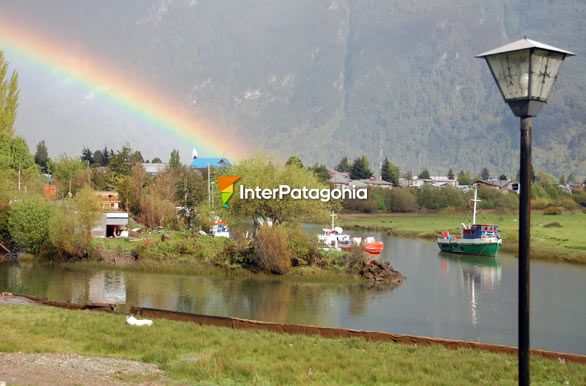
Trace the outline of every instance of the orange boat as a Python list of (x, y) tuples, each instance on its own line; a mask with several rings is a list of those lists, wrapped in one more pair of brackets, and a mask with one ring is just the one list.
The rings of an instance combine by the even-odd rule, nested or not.
[[(357, 237), (353, 237), (352, 240), (352, 244), (362, 246), (365, 251), (371, 256), (378, 256), (383, 251), (384, 247), (384, 243), (381, 241), (376, 241), (374, 237), (363, 237), (365, 238)], [(351, 245), (341, 246), (341, 250), (347, 251), (351, 251)]]

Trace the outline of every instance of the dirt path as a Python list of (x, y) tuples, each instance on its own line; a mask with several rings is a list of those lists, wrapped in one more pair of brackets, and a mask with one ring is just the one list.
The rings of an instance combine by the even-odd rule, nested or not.
[(119, 359), (81, 356), (70, 354), (48, 354), (0, 353), (0, 385), (3, 381), (8, 385), (16, 384), (31, 385), (145, 385), (158, 385), (166, 383), (162, 373), (156, 365), (133, 361)]

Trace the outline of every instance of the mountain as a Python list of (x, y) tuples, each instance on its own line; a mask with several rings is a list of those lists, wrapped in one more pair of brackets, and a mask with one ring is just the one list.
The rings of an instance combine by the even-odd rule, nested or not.
[[(137, 80), (157, 84), (193, 113), (206, 116), (225, 130), (225, 135), (235, 136), (257, 148), (272, 151), (285, 158), (295, 153), (307, 164), (319, 161), (334, 166), (344, 154), (354, 158), (365, 153), (376, 166), (382, 153), (404, 170), (429, 169), (432, 174), (446, 174), (449, 168), (477, 173), (485, 166), (494, 174), (516, 175), (518, 162), (519, 124), (502, 100), (485, 63), (473, 56), (524, 36), (575, 52), (578, 56), (567, 59), (548, 104), (534, 121), (534, 168), (556, 174), (586, 176), (586, 41), (584, 37), (586, 3), (580, 0), (555, 1), (537, 0), (512, 1), (396, 0), (254, 0), (118, 1), (70, 2), (54, 0), (39, 3), (30, 0), (0, 4), (0, 8), (71, 42), (72, 50), (106, 58)], [(77, 119), (66, 107), (45, 106), (46, 110), (63, 111), (63, 118), (53, 115), (52, 127), (42, 129), (43, 135), (56, 135)], [(139, 127), (122, 138), (137, 148), (155, 149), (159, 142), (138, 135)], [(26, 136), (40, 139), (39, 130), (48, 120), (21, 119)], [(95, 126), (115, 126), (117, 121), (107, 114), (92, 117)], [(47, 104), (41, 100), (34, 104), (36, 110)], [(169, 153), (168, 148), (156, 155)]]

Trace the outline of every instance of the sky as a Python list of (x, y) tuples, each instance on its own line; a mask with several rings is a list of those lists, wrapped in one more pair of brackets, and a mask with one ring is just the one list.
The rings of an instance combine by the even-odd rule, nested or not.
[[(27, 1), (0, 3), (0, 46), (11, 69), (18, 71), (20, 91), (19, 108), (15, 124), (16, 134), (26, 138), (33, 153), (38, 141), (45, 140), (52, 158), (65, 153), (71, 156), (79, 155), (84, 146), (92, 149), (117, 148), (126, 143), (142, 152), (146, 160), (158, 156), (166, 162), (172, 149), (178, 149), (184, 161), (190, 158), (194, 147), (201, 156), (227, 156), (235, 158), (246, 151), (244, 143), (231, 135), (224, 125), (214, 123), (206, 113), (194, 109), (187, 95), (181, 95), (157, 73), (161, 67), (141, 60), (148, 45), (133, 44), (133, 37), (120, 38), (122, 34), (146, 23), (156, 23), (165, 13), (166, 1), (158, 2), (127, 3), (126, 13), (113, 20), (109, 14), (115, 7), (95, 7), (98, 2), (84, 7), (58, 1), (39, 3)], [(96, 22), (83, 19), (93, 12)], [(117, 33), (108, 33), (110, 27)]]

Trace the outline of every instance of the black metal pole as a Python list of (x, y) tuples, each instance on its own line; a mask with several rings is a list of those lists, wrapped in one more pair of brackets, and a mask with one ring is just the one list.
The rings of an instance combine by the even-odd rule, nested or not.
[(531, 135), (532, 117), (522, 117), (520, 125), (520, 176), (519, 181), (520, 185), (519, 226), (519, 265), (518, 288), (518, 359), (519, 385), (527, 386), (530, 382), (529, 351), (529, 326), (530, 304), (530, 254), (529, 250), (530, 242), (530, 203), (531, 181)]

